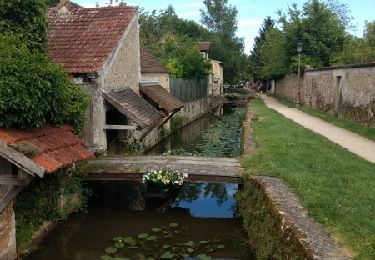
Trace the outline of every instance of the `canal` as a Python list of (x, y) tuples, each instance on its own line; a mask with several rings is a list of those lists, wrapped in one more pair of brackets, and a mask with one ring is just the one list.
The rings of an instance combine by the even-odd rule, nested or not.
[[(244, 237), (242, 233), (242, 221), (237, 217), (235, 196), (239, 188), (238, 184), (229, 183), (223, 184), (202, 182), (198, 183), (186, 182), (181, 186), (150, 190), (144, 183), (127, 181), (117, 182), (108, 182), (97, 181), (88, 184), (93, 193), (88, 202), (86, 212), (77, 213), (59, 225), (40, 243), (37, 249), (23, 259), (35, 260), (52, 259), (56, 260), (65, 259), (149, 259), (255, 259), (248, 250), (244, 249)], [(241, 149), (241, 127), (244, 111), (230, 108), (225, 110), (225, 115), (219, 118), (209, 114), (195, 121), (148, 152), (148, 154), (175, 153), (216, 156), (238, 156)], [(212, 154), (216, 149), (221, 152)]]

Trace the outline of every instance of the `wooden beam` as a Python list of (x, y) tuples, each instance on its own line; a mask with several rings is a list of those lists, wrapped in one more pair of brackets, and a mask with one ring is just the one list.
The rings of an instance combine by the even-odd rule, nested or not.
[(0, 185), (16, 185), (16, 186), (20, 185), (24, 185), (28, 184), (28, 183), (27, 179), (19, 179), (18, 176), (10, 175), (0, 175)]
[(105, 129), (121, 130), (136, 130), (137, 128), (136, 126), (128, 125), (105, 125), (104, 128)]
[(25, 186), (12, 186), (2, 198), (0, 198), (0, 213), (4, 212), (3, 211), (8, 205), (18, 194), (24, 187)]
[(30, 159), (21, 153), (17, 152), (17, 151), (10, 147), (4, 142), (0, 140), (0, 157), (2, 157), (18, 167), (29, 174), (33, 175), (35, 174), (39, 176), (39, 177), (43, 177), (44, 175), (45, 170)]

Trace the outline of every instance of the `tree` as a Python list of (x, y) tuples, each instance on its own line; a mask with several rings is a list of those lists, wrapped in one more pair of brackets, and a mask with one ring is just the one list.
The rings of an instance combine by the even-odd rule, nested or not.
[(226, 82), (235, 83), (241, 80), (247, 69), (247, 57), (244, 53), (244, 46), (243, 39), (241, 39), (236, 36), (237, 26), (237, 9), (229, 4), (227, 0), (204, 0), (205, 9), (201, 9), (201, 21), (212, 34), (211, 40), (213, 44), (210, 51), (210, 55), (212, 59), (218, 60), (223, 62), (224, 78)]
[(204, 60), (202, 56), (196, 47), (196, 42), (203, 39), (207, 39), (208, 31), (198, 24), (194, 22), (179, 18), (175, 12), (173, 6), (169, 5), (167, 9), (160, 11), (157, 15), (156, 11), (148, 13), (141, 11), (139, 20), (140, 26), (140, 34), (141, 44), (153, 52), (153, 54), (159, 58), (161, 62), (167, 66), (172, 76), (179, 78), (201, 78), (208, 74), (210, 64)]
[(286, 53), (286, 39), (284, 34), (280, 30), (275, 28), (272, 28), (267, 31), (261, 44), (259, 48), (259, 57), (262, 65), (260, 67), (260, 78), (264, 80), (268, 80), (275, 79), (281, 77), (286, 74), (287, 70), (288, 61)]
[(46, 122), (56, 125), (67, 123), (74, 125), (77, 131), (83, 128), (84, 115), (88, 101), (86, 94), (71, 82), (66, 72), (60, 67), (49, 60), (47, 52), (47, 25), (45, 0), (11, 1), (0, 0), (0, 14), (1, 20), (0, 25), (1, 29), (0, 40), (0, 127), (17, 127), (21, 128), (36, 127), (42, 127)]
[(45, 15), (47, 9), (46, 2), (42, 0), (14, 1), (0, 0), (0, 32), (4, 34), (16, 34), (23, 42), (27, 44), (30, 49), (35, 51), (46, 52), (47, 48), (47, 19)]
[(250, 55), (249, 60), (250, 68), (253, 79), (253, 80), (257, 80), (261, 79), (261, 68), (264, 64), (261, 60), (261, 51), (260, 49), (262, 44), (265, 40), (266, 33), (274, 27), (274, 20), (269, 16), (265, 18), (261, 27), (259, 30), (259, 35), (255, 37), (254, 42), (253, 48)]
[(375, 20), (371, 22), (366, 21), (364, 34), (364, 38), (368, 41), (370, 47), (375, 48)]

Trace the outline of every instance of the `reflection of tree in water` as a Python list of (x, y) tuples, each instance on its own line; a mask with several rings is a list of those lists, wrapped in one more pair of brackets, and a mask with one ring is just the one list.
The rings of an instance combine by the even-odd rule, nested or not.
[(191, 202), (200, 198), (201, 197), (208, 198), (206, 197), (216, 198), (218, 206), (221, 206), (228, 198), (228, 193), (227, 189), (226, 184), (203, 183), (184, 183), (184, 184), (177, 198), (174, 203), (174, 206), (178, 206), (180, 202)]

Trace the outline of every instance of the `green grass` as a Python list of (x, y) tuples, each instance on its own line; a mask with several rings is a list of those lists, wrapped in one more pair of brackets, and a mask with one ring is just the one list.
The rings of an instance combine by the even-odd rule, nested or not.
[[(364, 125), (347, 119), (341, 118), (336, 117), (328, 113), (302, 106), (296, 108), (300, 110), (311, 115), (319, 118), (325, 121), (333, 124), (339, 127), (346, 129), (359, 135), (367, 138), (371, 140), (375, 141), (375, 128), (373, 127), (369, 127)], [(297, 106), (292, 102), (291, 102), (285, 98), (279, 96), (275, 97), (283, 104), (287, 106), (288, 107), (295, 107)]]
[(254, 102), (254, 116), (260, 119), (252, 124), (256, 149), (251, 155), (243, 157), (243, 164), (250, 174), (274, 176), (281, 177), (294, 191), (299, 197), (312, 218), (323, 224), (338, 239), (340, 243), (353, 252), (357, 259), (375, 259), (375, 164), (369, 163), (319, 135), (298, 125), (274, 111), (266, 108), (261, 100), (257, 99)]

